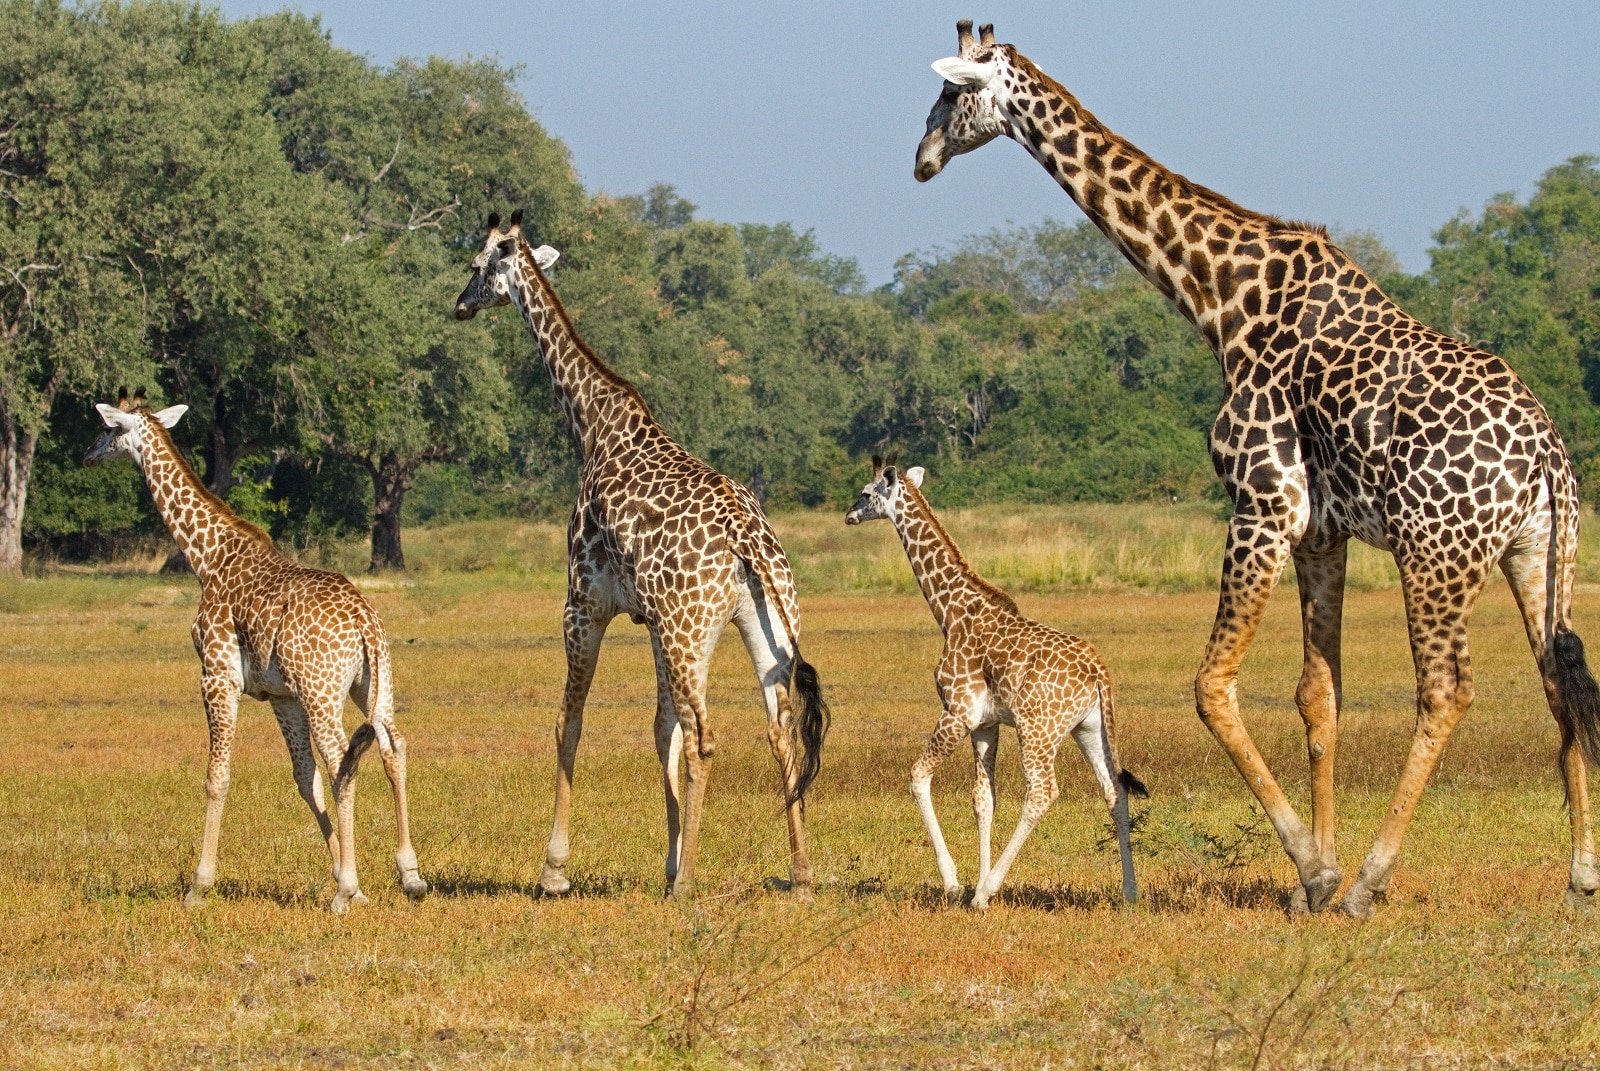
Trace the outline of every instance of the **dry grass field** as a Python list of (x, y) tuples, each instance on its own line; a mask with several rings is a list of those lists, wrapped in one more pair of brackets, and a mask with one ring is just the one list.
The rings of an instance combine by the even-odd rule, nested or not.
[[(269, 707), (246, 701), (224, 826), (218, 890), (203, 913), (179, 906), (200, 837), (205, 730), (188, 630), (197, 590), (189, 579), (56, 573), (0, 587), (0, 1068), (626, 1067), (1013, 1068), (1588, 1067), (1600, 1062), (1600, 921), (1561, 908), (1568, 847), (1551, 720), (1504, 584), (1493, 587), (1473, 620), (1478, 697), (1420, 809), (1386, 904), (1372, 922), (1287, 918), (1282, 903), (1293, 873), (1230, 765), (1192, 713), (1191, 682), (1214, 606), (1209, 589), (1221, 527), (1212, 512), (1098, 509), (967, 512), (952, 519), (976, 562), (1016, 591), (1025, 612), (1095, 640), (1116, 678), (1122, 754), (1154, 792), (1136, 807), (1142, 904), (1121, 909), (1107, 823), (1080, 758), (1062, 752), (1063, 796), (1025, 849), (999, 902), (982, 916), (939, 902), (933, 861), (905, 783), (938, 708), (930, 676), (941, 642), (887, 526), (848, 532), (831, 513), (782, 518), (780, 527), (801, 572), (806, 652), (821, 672), (835, 715), (808, 821), (820, 886), (810, 903), (765, 886), (788, 869), (774, 777), (751, 675), (736, 635), (724, 638), (712, 681), (711, 713), (720, 739), (707, 806), (700, 903), (686, 910), (661, 899), (662, 805), (652, 744), (653, 678), (644, 630), (615, 623), (590, 702), (578, 767), (570, 898), (533, 897), (548, 826), (554, 713), (561, 687), (559, 536), (548, 525), (479, 525), (408, 534), (415, 575), (366, 585), (394, 640), (400, 720), (410, 739), (414, 837), (433, 895), (413, 906), (395, 886), (387, 786), (376, 761), (361, 773), (357, 818), (367, 906), (335, 919), (323, 847), (298, 797)], [(1352, 877), (1385, 806), (1412, 724), (1412, 676), (1399, 601), (1375, 555), (1361, 555), (1346, 622), (1346, 699), (1339, 773), (1342, 861)], [(1242, 698), (1259, 742), (1299, 802), (1305, 799), (1303, 740), (1292, 701), (1300, 651), (1293, 591), (1283, 590), (1246, 667)], [(976, 852), (964, 751), (934, 778), (943, 824), (969, 885)], [(1002, 736), (999, 838), (1009, 835), (1021, 792), (1014, 737)], [(1577, 622), (1600, 653), (1600, 592), (1587, 572)]]

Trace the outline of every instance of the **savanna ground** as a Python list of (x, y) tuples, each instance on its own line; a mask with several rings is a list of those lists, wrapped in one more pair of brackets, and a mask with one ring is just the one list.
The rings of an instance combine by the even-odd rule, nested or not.
[[(394, 640), (401, 725), (409, 736), (415, 840), (433, 895), (409, 905), (392, 875), (392, 815), (380, 763), (367, 762), (359, 786), (359, 854), (370, 905), (335, 919), (324, 850), (293, 785), (270, 709), (245, 701), (223, 834), (219, 887), (203, 913), (179, 906), (200, 837), (205, 730), (188, 630), (197, 590), (189, 579), (52, 570), (0, 590), (0, 1067), (730, 1067), (1581, 1067), (1600, 1063), (1600, 922), (1561, 908), (1568, 850), (1552, 723), (1509, 596), (1497, 581), (1473, 619), (1478, 697), (1420, 808), (1385, 905), (1372, 922), (1287, 918), (1282, 903), (1293, 873), (1231, 766), (1192, 713), (1191, 680), (1209, 626), (1221, 525), (1212, 509), (1085, 508), (971, 511), (950, 518), (974, 562), (1018, 593), (1025, 612), (1095, 640), (1116, 678), (1122, 755), (1155, 793), (1136, 808), (1142, 904), (1121, 909), (1107, 822), (1076, 752), (1061, 753), (1062, 797), (1025, 849), (1002, 899), (983, 916), (944, 906), (906, 776), (938, 709), (930, 676), (941, 642), (887, 526), (847, 531), (832, 513), (781, 518), (780, 529), (801, 573), (806, 654), (821, 671), (835, 715), (808, 822), (819, 887), (812, 903), (764, 887), (788, 868), (774, 775), (743, 645), (725, 636), (710, 688), (718, 744), (704, 830), (701, 901), (688, 910), (661, 899), (662, 803), (650, 732), (654, 685), (645, 633), (623, 620), (613, 626), (588, 708), (575, 799), (572, 897), (534, 899), (549, 819), (553, 722), (563, 676), (559, 529), (505, 522), (409, 534), (414, 575), (366, 585)], [(1363, 551), (1346, 613), (1345, 704), (1338, 776), (1343, 867), (1353, 877), (1385, 806), (1412, 727), (1412, 674), (1393, 573)], [(1300, 648), (1294, 594), (1285, 586), (1245, 669), (1242, 702), (1260, 745), (1305, 810), (1304, 740), (1292, 701)], [(965, 881), (974, 879), (970, 765), (963, 750), (935, 778), (936, 801)], [(1021, 794), (1014, 739), (1002, 736), (998, 841), (1009, 835)], [(1600, 644), (1600, 547), (1586, 547), (1579, 629)]]

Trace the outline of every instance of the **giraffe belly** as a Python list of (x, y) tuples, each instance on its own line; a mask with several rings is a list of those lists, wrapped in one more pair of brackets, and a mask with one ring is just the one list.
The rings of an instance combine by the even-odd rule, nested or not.
[(243, 693), (259, 700), (265, 700), (271, 698), (292, 696), (294, 693), (276, 663), (270, 659), (261, 664), (254, 660), (246, 653), (241, 653), (241, 667), (243, 683), (242, 689)]

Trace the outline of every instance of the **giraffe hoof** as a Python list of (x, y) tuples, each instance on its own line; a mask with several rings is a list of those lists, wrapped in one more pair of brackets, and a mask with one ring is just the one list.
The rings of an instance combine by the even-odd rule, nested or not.
[(1374, 912), (1374, 892), (1357, 883), (1347, 894), (1341, 904), (1340, 910), (1347, 916), (1356, 919), (1363, 920), (1370, 919)]
[(428, 883), (415, 873), (410, 875), (402, 877), (402, 888), (406, 896), (413, 901), (424, 899), (430, 890)]
[(540, 879), (538, 889), (541, 896), (553, 897), (566, 895), (571, 889), (571, 882), (564, 874), (547, 867)]
[(1307, 883), (1292, 891), (1289, 898), (1288, 909), (1290, 915), (1319, 914), (1328, 907), (1337, 891), (1343, 875), (1337, 868), (1329, 867), (1320, 871)]
[(183, 906), (188, 910), (192, 911), (204, 909), (209, 903), (208, 895), (209, 890), (198, 887), (190, 887), (183, 900)]
[(945, 885), (942, 894), (946, 903), (951, 906), (961, 906), (965, 899), (965, 889), (960, 885)]
[(342, 891), (336, 893), (330, 904), (330, 909), (334, 915), (342, 915), (348, 912), (351, 906), (363, 906), (369, 903), (368, 898), (358, 889), (348, 894)]
[(1586, 890), (1568, 887), (1564, 895), (1563, 902), (1566, 909), (1581, 914), (1593, 914), (1595, 910), (1596, 890)]

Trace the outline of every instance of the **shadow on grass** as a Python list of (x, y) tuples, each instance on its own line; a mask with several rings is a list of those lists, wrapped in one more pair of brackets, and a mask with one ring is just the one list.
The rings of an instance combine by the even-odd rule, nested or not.
[[(1158, 880), (1141, 886), (1138, 907), (1156, 912), (1187, 914), (1220, 907), (1287, 911), (1288, 891), (1276, 880), (1260, 877), (1206, 877), (1188, 881)], [(1113, 886), (1029, 885), (1006, 885), (993, 897), (992, 904), (1048, 912), (1071, 910), (1088, 911), (1125, 908), (1120, 891)], [(876, 877), (852, 882), (833, 884), (825, 888), (849, 898), (860, 900), (879, 898), (928, 910), (954, 910), (969, 907), (973, 891), (968, 885), (957, 902), (947, 898), (940, 887), (929, 883), (915, 886), (893, 886)]]
[(581, 875), (573, 878), (571, 888), (568, 892), (554, 896), (547, 896), (535, 881), (516, 879), (510, 880), (458, 872), (442, 874), (424, 874), (431, 886), (430, 894), (446, 898), (518, 896), (531, 900), (546, 899), (611, 899), (640, 888), (616, 877), (603, 875)]

